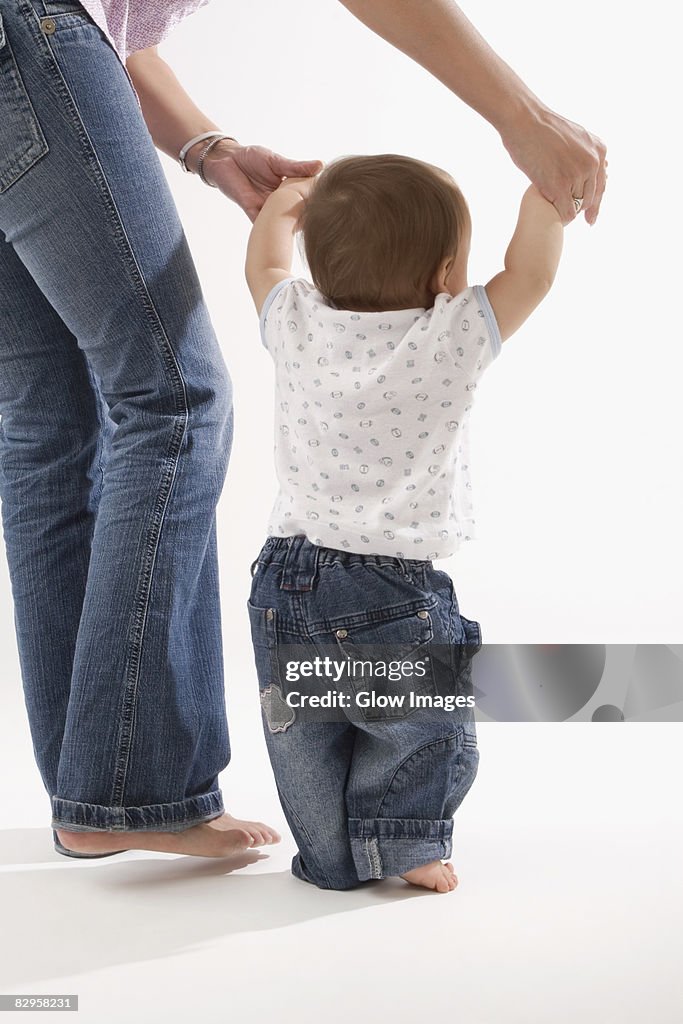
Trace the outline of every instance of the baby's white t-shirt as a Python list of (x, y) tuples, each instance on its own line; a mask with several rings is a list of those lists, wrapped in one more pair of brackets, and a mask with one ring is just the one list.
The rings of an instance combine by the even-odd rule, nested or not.
[(469, 461), (468, 420), (479, 377), (501, 350), (500, 331), (484, 287), (475, 284), (454, 297), (441, 292), (432, 307), (362, 313), (334, 308), (306, 279), (291, 277), (277, 283), (267, 296), (260, 314), (261, 337), (275, 364), (275, 457), (279, 491), (268, 524), (268, 535), (285, 536), (305, 534), (314, 544), (361, 553), (434, 560), (453, 555), (461, 542), (475, 537)]

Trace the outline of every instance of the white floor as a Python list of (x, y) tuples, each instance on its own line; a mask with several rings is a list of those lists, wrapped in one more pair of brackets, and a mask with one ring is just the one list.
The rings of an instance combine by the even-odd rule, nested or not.
[[(481, 767), (478, 780), (458, 815), (454, 862), (462, 883), (452, 895), (420, 894), (392, 880), (350, 893), (325, 893), (292, 878), (288, 870), (293, 847), (289, 837), (265, 856), (251, 855), (240, 864), (139, 853), (86, 864), (67, 860), (52, 851), (48, 802), (34, 766), (22, 708), (10, 689), (1, 726), (0, 841), (0, 993), (79, 994), (82, 1023), (276, 1020), (287, 1022), (442, 1019), (445, 1014), (461, 1024), (573, 1024), (577, 1022), (679, 1024), (683, 1017), (683, 987), (680, 968), (683, 842), (681, 725), (659, 724), (509, 724), (480, 726)], [(230, 707), (234, 755), (223, 781), (226, 801), (236, 813), (258, 815), (284, 827), (269, 773), (255, 707), (246, 699)], [(1, 1020), (21, 1019), (14, 1011)]]

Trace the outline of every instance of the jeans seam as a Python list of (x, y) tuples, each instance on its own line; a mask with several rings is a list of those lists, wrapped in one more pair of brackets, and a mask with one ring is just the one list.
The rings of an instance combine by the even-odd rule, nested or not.
[(404, 617), (408, 618), (419, 611), (432, 611), (437, 607), (438, 601), (431, 595), (427, 595), (422, 598), (416, 598), (396, 604), (384, 606), (381, 608), (363, 612), (351, 612), (324, 619), (318, 619), (306, 623), (308, 635), (312, 638), (321, 634), (327, 634), (332, 630), (341, 627), (357, 627), (379, 625)]
[(431, 739), (412, 751), (406, 756), (396, 768), (386, 786), (377, 806), (377, 811), (372, 817), (377, 818), (381, 817), (381, 810), (396, 777), (400, 770), (414, 757), (422, 751), (428, 748), (446, 744), (456, 738), (460, 734), (456, 732), (435, 740)]
[(152, 336), (159, 345), (176, 405), (176, 416), (164, 461), (165, 465), (148, 529), (148, 535), (137, 584), (131, 624), (128, 636), (128, 647), (126, 681), (121, 708), (115, 769), (111, 797), (112, 807), (122, 803), (133, 736), (139, 670), (154, 567), (165, 514), (170, 498), (189, 418), (189, 412), (185, 382), (173, 348), (150, 293), (128, 237), (108, 180), (84, 123), (75, 99), (64, 77), (50, 42), (35, 25), (33, 31), (39, 33), (48, 52), (50, 70), (55, 79), (105, 210), (116, 245), (129, 275), (133, 291), (140, 301)]
[(333, 888), (332, 883), (324, 871), (322, 871), (314, 853), (315, 847), (313, 842), (301, 818), (282, 792), (279, 786), (277, 786), (279, 796), (284, 808), (289, 812), (296, 821), (300, 830), (306, 838), (308, 846), (305, 852), (307, 857), (310, 857), (319, 873), (328, 887)]
[[(171, 828), (167, 819), (155, 820), (133, 829), (126, 824), (126, 817), (133, 811), (145, 811), (150, 805), (127, 807), (104, 807), (85, 802), (53, 797), (52, 827), (72, 831), (84, 832), (105, 830), (114, 832), (172, 831), (183, 831), (194, 824), (212, 820), (224, 813), (222, 796), (218, 790), (220, 810), (209, 812), (210, 816), (203, 812), (200, 816), (185, 817), (171, 823)], [(105, 829), (102, 825), (92, 826), (55, 816), (54, 808), (57, 804), (62, 810), (74, 808), (83, 818), (85, 809), (106, 810), (109, 816), (112, 812), (116, 815), (116, 821), (108, 821)], [(187, 797), (180, 801), (167, 801), (161, 804), (152, 806), (165, 808), (179, 804), (192, 805), (212, 794), (206, 794), (195, 797)]]
[(105, 414), (102, 405), (100, 394), (99, 384), (93, 369), (86, 358), (85, 362), (96, 407), (98, 424), (96, 452), (93, 461), (93, 466), (96, 462), (99, 481), (99, 491), (96, 495), (95, 514), (104, 488), (104, 452)]

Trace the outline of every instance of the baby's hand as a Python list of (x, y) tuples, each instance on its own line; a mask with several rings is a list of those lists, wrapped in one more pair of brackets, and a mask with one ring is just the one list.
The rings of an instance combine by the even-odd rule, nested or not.
[(307, 199), (311, 191), (316, 180), (316, 176), (308, 177), (288, 177), (282, 180), (277, 191), (281, 191), (288, 190), (296, 192), (303, 200)]

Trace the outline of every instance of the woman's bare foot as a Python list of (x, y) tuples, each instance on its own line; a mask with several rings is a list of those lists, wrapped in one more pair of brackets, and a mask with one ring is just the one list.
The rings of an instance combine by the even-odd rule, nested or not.
[(276, 831), (260, 823), (237, 820), (227, 813), (208, 822), (203, 822), (180, 832), (149, 832), (141, 831), (119, 832), (75, 832), (57, 828), (57, 833), (60, 843), (70, 851), (87, 853), (98, 853), (139, 849), (187, 855), (210, 857), (229, 857), (248, 849), (277, 842), (281, 839)]
[(275, 844), (281, 841), (281, 836), (275, 829), (261, 822), (237, 819), (226, 812), (220, 817), (212, 820), (207, 823), (214, 828), (223, 831), (230, 831), (236, 829), (246, 832), (252, 837), (254, 846)]
[(455, 889), (458, 883), (452, 864), (436, 860), (407, 872), (399, 876), (411, 884), (422, 887), (442, 893), (446, 893)]

